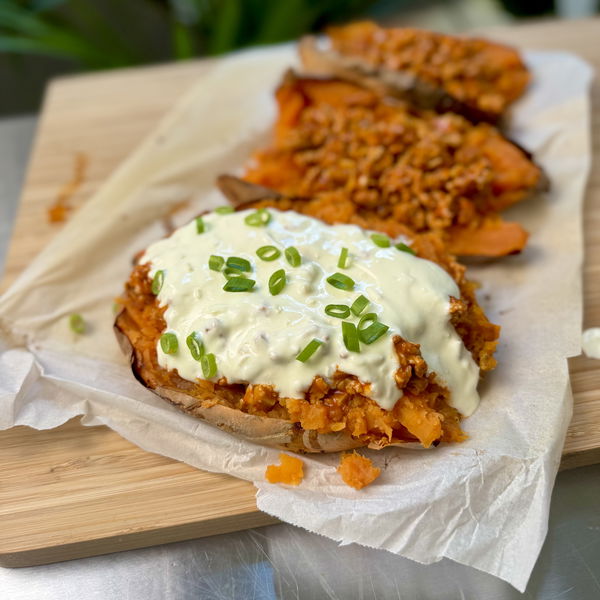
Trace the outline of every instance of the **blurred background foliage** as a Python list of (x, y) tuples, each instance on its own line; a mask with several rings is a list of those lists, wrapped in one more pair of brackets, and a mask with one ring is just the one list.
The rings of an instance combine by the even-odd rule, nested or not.
[[(138, 64), (162, 58), (183, 59), (199, 55), (215, 55), (242, 47), (280, 42), (294, 38), (305, 32), (318, 29), (329, 23), (358, 15), (376, 0), (135, 0), (127, 2), (120, 0), (0, 0), (0, 52), (52, 56), (70, 60), (83, 67), (92, 69), (109, 68)], [(143, 37), (143, 22), (154, 21), (153, 33), (160, 43)], [(165, 55), (164, 37), (170, 40), (170, 52)], [(142, 21), (142, 30), (136, 29)]]
[(306, 32), (322, 30), (327, 25), (360, 17), (374, 18), (384, 23), (412, 23), (404, 16), (433, 6), (445, 10), (442, 20), (423, 26), (453, 31), (470, 26), (469, 17), (475, 13), (475, 27), (489, 24), (482, 15), (494, 14), (493, 23), (512, 13), (520, 15), (539, 14), (552, 11), (556, 0), (0, 0), (0, 114), (31, 111), (38, 108), (45, 82), (54, 75), (89, 70), (105, 69), (185, 59), (197, 56), (213, 56), (239, 48), (280, 42), (296, 38)]

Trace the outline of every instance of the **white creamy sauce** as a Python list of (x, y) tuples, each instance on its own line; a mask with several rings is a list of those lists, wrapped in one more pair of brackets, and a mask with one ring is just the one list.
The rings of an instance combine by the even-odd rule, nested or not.
[[(369, 232), (352, 225), (330, 226), (310, 217), (269, 209), (272, 219), (266, 226), (252, 227), (243, 221), (253, 210), (222, 215), (213, 213), (204, 216), (205, 232), (198, 235), (194, 221), (147, 248), (142, 262), (150, 262), (151, 277), (159, 270), (164, 270), (164, 282), (157, 298), (165, 306), (166, 331), (177, 335), (178, 351), (167, 355), (157, 346), (159, 364), (168, 369), (176, 369), (181, 377), (191, 381), (203, 377), (201, 366), (188, 349), (185, 338), (198, 331), (207, 352), (215, 354), (218, 372), (215, 378), (226, 377), (229, 382), (270, 384), (284, 397), (302, 397), (316, 374), (329, 379), (337, 369), (354, 375), (364, 382), (371, 382), (371, 398), (384, 409), (391, 410), (402, 394), (395, 384), (394, 375), (399, 363), (392, 341), (395, 334), (420, 345), (422, 355), (429, 367), (451, 391), (451, 404), (467, 417), (475, 410), (479, 401), (477, 390), (479, 369), (449, 320), (449, 296), (460, 297), (455, 281), (438, 265), (392, 247), (382, 248), (374, 244)], [(328, 316), (323, 309), (330, 304), (350, 305), (361, 293), (371, 301), (362, 313), (375, 312), (381, 322), (391, 327), (387, 333), (370, 345), (361, 343), (361, 353), (347, 351), (342, 338), (342, 319)], [(257, 282), (252, 292), (227, 292), (222, 289), (227, 280), (222, 273), (208, 269), (209, 255), (242, 257), (251, 262), (252, 272), (246, 275)], [(352, 291), (338, 290), (328, 283), (325, 278), (337, 272), (350, 276), (356, 284)], [(286, 288), (276, 296), (271, 295), (268, 284), (271, 273), (283, 268), (287, 276)], [(276, 246), (283, 253), (275, 261), (265, 262), (256, 255), (256, 249), (266, 245)], [(324, 344), (304, 363), (295, 359), (314, 337)], [(290, 246), (296, 247), (302, 258), (301, 266), (294, 268), (286, 261), (283, 250)], [(343, 247), (349, 248), (349, 256), (346, 270), (336, 266)], [(346, 319), (358, 324), (358, 318), (352, 315)]]
[(582, 348), (585, 355), (590, 358), (600, 359), (600, 328), (591, 328), (584, 331), (582, 335)]

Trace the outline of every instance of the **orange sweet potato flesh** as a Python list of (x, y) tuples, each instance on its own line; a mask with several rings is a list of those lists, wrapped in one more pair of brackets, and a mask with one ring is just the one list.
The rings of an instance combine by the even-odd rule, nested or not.
[(341, 476), (345, 484), (359, 490), (372, 483), (380, 474), (381, 470), (373, 465), (371, 460), (355, 452), (341, 455), (340, 464), (337, 470)]
[(451, 96), (491, 121), (497, 120), (511, 103), (522, 95), (530, 80), (530, 75), (518, 52), (513, 48), (486, 40), (473, 38), (463, 38), (409, 28), (382, 28), (371, 22), (360, 22), (349, 25), (329, 28), (327, 32), (335, 50), (342, 55), (358, 58), (373, 67), (409, 73), (427, 84), (442, 89)]
[(529, 235), (518, 223), (506, 222), (499, 218), (490, 217), (482, 220), (476, 228), (455, 228), (450, 230), (448, 238), (448, 250), (455, 255), (468, 256), (487, 256), (492, 257), (519, 253), (526, 244)]
[(507, 140), (493, 127), (485, 123), (474, 125), (457, 115), (420, 111), (398, 102), (380, 98), (376, 93), (349, 82), (288, 76), (277, 92), (279, 116), (271, 146), (256, 153), (244, 176), (245, 180), (282, 192), (288, 199), (272, 199), (269, 204), (280, 208), (294, 198), (293, 209), (331, 223), (351, 223), (396, 235), (407, 232), (434, 232), (451, 248), (458, 248), (466, 255), (500, 256), (520, 251), (527, 241), (527, 233), (517, 225), (504, 226), (497, 212), (529, 196), (543, 180), (543, 173), (519, 148)]
[(299, 485), (303, 479), (304, 475), (303, 468), (303, 462), (300, 458), (291, 456), (284, 453), (279, 453), (280, 465), (268, 465), (264, 476), (268, 482), (275, 484), (280, 483), (295, 486)]

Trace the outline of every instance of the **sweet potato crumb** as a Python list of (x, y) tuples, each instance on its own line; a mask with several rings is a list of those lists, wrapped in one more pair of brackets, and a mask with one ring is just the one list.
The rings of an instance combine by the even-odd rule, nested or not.
[(50, 223), (57, 223), (66, 221), (68, 214), (71, 209), (70, 201), (84, 181), (88, 162), (88, 156), (82, 152), (77, 152), (74, 158), (74, 170), (72, 179), (62, 186), (54, 202), (48, 209), (48, 219)]
[(265, 474), (266, 479), (271, 483), (281, 483), (296, 486), (300, 484), (304, 476), (303, 469), (303, 463), (301, 459), (281, 452), (279, 455), (281, 465), (268, 465)]
[(347, 453), (342, 455), (340, 460), (340, 464), (337, 470), (346, 484), (359, 490), (373, 482), (380, 474), (381, 470), (373, 465), (371, 460), (355, 452), (351, 454)]

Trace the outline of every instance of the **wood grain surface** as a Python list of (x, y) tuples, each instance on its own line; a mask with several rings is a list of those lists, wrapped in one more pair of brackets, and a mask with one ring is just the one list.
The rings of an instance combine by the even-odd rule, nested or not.
[[(0, 433), (0, 532), (0, 564), (6, 566), (35, 565), (226, 532), (272, 523), (274, 519), (256, 510), (253, 485), (229, 476), (203, 472), (178, 462), (143, 451), (105, 427), (83, 428), (76, 418), (53, 431), (36, 431), (22, 426)], [(208, 67), (202, 61), (65, 78), (50, 83), (22, 195), (1, 289), (5, 289), (61, 228), (48, 223), (47, 212), (64, 184), (72, 178), (79, 152), (89, 158), (83, 182), (72, 199), (74, 209), (83, 204), (174, 103)], [(579, 356), (571, 361), (571, 375), (576, 410), (566, 440), (562, 468), (600, 462), (600, 363)], [(564, 49), (578, 53), (600, 70), (600, 19), (549, 23), (488, 30), (481, 33), (522, 47)], [(585, 326), (600, 325), (600, 168), (600, 83), (595, 81), (593, 91), (593, 129), (594, 163), (586, 197), (585, 236), (586, 240), (585, 289)]]

